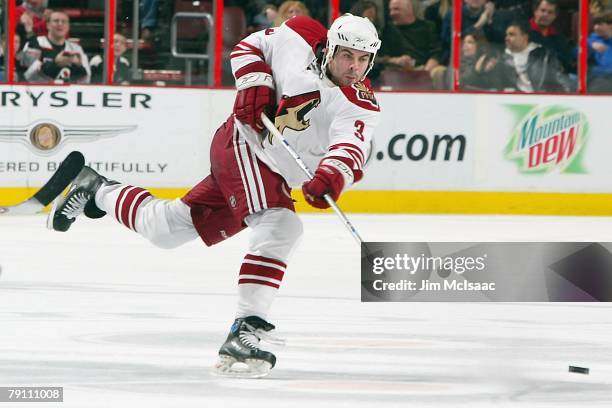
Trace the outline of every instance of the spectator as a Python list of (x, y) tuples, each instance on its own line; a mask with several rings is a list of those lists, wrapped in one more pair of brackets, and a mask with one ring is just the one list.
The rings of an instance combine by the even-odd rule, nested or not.
[(272, 4), (266, 4), (268, 5), (264, 6), (263, 12), (267, 21), (268, 25), (268, 28), (272, 26), (278, 14), (278, 8)]
[(531, 29), (530, 40), (552, 50), (563, 66), (566, 72), (576, 72), (576, 61), (572, 56), (572, 52), (567, 39), (564, 35), (558, 32), (554, 25), (554, 23), (558, 15), (559, 9), (558, 0), (537, 0), (533, 10), (533, 16), (529, 21)]
[(273, 24), (278, 14), (278, 8), (273, 4), (269, 3), (264, 5), (260, 13), (253, 17), (253, 22), (254, 30), (257, 31), (268, 28), (272, 27)]
[(274, 22), (274, 26), (277, 27), (290, 18), (295, 16), (302, 15), (309, 16), (309, 11), (306, 7), (303, 2), (299, 1), (290, 1), (292, 0), (283, 2), (278, 10), (278, 14)]
[[(127, 49), (127, 41), (126, 37), (119, 33), (115, 33), (114, 38), (114, 55), (115, 59), (113, 79), (112, 83), (126, 85), (130, 84), (130, 63), (128, 59), (123, 56)], [(92, 79), (91, 80), (92, 83), (100, 83), (104, 82), (103, 74), (104, 68), (104, 60), (102, 55), (97, 55), (92, 58), (90, 62)]]
[[(462, 36), (474, 31), (480, 31), (484, 33), (488, 42), (496, 44), (503, 44), (505, 33), (505, 29), (511, 20), (512, 13), (504, 11), (500, 12), (496, 11), (494, 2), (484, 0), (465, 0), (462, 7), (462, 23), (461, 28)], [(447, 13), (442, 25), (441, 39), (443, 44), (443, 54), (442, 59), (445, 64), (448, 60), (450, 55), (452, 31), (452, 13)]]
[[(6, 70), (5, 65), (5, 54), (7, 50), (5, 37), (0, 37), (0, 81), (8, 80), (5, 74)], [(15, 73), (14, 77), (16, 81), (19, 81), (18, 73), (16, 68), (18, 63), (17, 58), (18, 51), (20, 47), (20, 41), (21, 41), (19, 36), (14, 36), (14, 52), (16, 57)]]
[(25, 69), (24, 78), (30, 82), (49, 82), (53, 81), (89, 83), (90, 77), (90, 69), (88, 59), (81, 46), (67, 39), (70, 25), (68, 16), (63, 11), (52, 11), (47, 24), (48, 35), (35, 37), (28, 41), (21, 54), (21, 63)]
[(568, 75), (564, 72), (562, 66), (552, 51), (536, 43), (530, 41), (530, 33), (529, 26), (522, 22), (513, 22), (506, 28), (506, 49), (501, 64), (502, 74), (499, 78), (503, 80), (502, 87), (506, 90), (516, 90), (527, 93), (538, 92), (570, 92), (571, 85)]
[(510, 20), (519, 21), (528, 20), (530, 17), (532, 12), (531, 7), (532, 1), (528, 0), (494, 0), (496, 10), (507, 12), (511, 16)]
[(382, 62), (385, 66), (398, 67), (404, 70), (423, 69), (429, 72), (434, 79), (434, 74), (440, 67), (440, 58), (442, 50), (439, 38), (434, 29), (433, 23), (417, 18), (419, 4), (418, 0), (389, 0), (389, 15), (392, 23), (385, 25), (382, 36), (382, 44), (380, 52)]
[(443, 23), (446, 17), (452, 10), (452, 4), (451, 0), (439, 0), (434, 3), (429, 5), (425, 10), (424, 14), (424, 18), (428, 21), (434, 23), (436, 32), (441, 34), (442, 30)]
[(141, 39), (145, 41), (152, 41), (154, 36), (154, 31), (157, 25), (158, 20), (158, 16), (159, 0), (142, 0), (140, 6), (142, 15), (141, 16)]
[(499, 89), (498, 80), (500, 74), (497, 65), (497, 57), (490, 48), (485, 36), (479, 31), (475, 31), (464, 35), (462, 43), (462, 53), (460, 69), (460, 83), (462, 89), (483, 90)]
[(502, 13), (496, 12), (495, 3), (485, 0), (465, 0), (463, 8), (462, 21), (462, 33), (478, 30), (484, 33), (488, 41), (502, 43), (504, 39), (505, 29), (509, 21), (506, 13)]
[(589, 91), (600, 91), (608, 92), (612, 91), (612, 12), (608, 12), (593, 18), (593, 30), (588, 39), (588, 43), (589, 51), (592, 63), (591, 62), (588, 78), (589, 85), (588, 86)]
[[(5, 79), (5, 60), (4, 56), (5, 50), (5, 41), (4, 36), (0, 35), (0, 81), (4, 81)], [(0, 1), (0, 6), (2, 5), (1, 0)]]
[(24, 0), (22, 4), (15, 9), (15, 20), (16, 34), (21, 38), (21, 44), (24, 45), (28, 40), (38, 36), (47, 36), (47, 20), (51, 10), (44, 7), (44, 0)]
[(368, 18), (374, 25), (380, 36), (384, 23), (384, 19), (383, 14), (376, 3), (371, 0), (360, 0), (354, 4), (349, 13), (354, 15)]

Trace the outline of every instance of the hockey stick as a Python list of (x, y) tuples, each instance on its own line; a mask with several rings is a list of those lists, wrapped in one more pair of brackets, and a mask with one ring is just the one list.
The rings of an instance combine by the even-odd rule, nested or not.
[(82, 169), (85, 163), (84, 156), (79, 151), (72, 151), (64, 160), (49, 180), (39, 191), (26, 201), (12, 206), (0, 206), (0, 216), (5, 215), (33, 215), (39, 213), (60, 194), (61, 194), (64, 190), (76, 177)]
[[(270, 133), (281, 142), (284, 147), (296, 162), (309, 179), (313, 179), (314, 175), (308, 167), (270, 120), (263, 112), (261, 118), (265, 126)], [(357, 242), (358, 244), (362, 244), (363, 240), (353, 225), (329, 194), (323, 196), (326, 201), (339, 217), (345, 226)]]

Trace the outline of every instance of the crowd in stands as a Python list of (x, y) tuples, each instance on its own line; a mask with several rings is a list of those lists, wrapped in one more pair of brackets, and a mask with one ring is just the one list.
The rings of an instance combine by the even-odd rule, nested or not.
[[(468, 91), (575, 92), (577, 85), (579, 20), (577, 0), (463, 0), (462, 7), (460, 56), (459, 87)], [(369, 18), (375, 25), (382, 40), (382, 46), (370, 78), (375, 86), (392, 88), (449, 89), (453, 82), (452, 56), (453, 0), (340, 0), (341, 13), (348, 12)], [(68, 39), (70, 24), (68, 15), (45, 8), (46, 0), (24, 0), (17, 8), (15, 46), (18, 78), (27, 81), (103, 82), (103, 53), (87, 56), (79, 44)], [(588, 70), (587, 83), (590, 92), (612, 92), (612, 0), (589, 0)], [(309, 15), (327, 25), (330, 10), (327, 0), (225, 0), (225, 6), (243, 11), (245, 24), (244, 34), (279, 25), (295, 15)], [(165, 4), (165, 0), (141, 0), (141, 16), (140, 37), (146, 41), (152, 40), (158, 31), (160, 2)], [(114, 38), (115, 56), (115, 83), (130, 84), (130, 62), (126, 55), (127, 38), (117, 33)], [(4, 60), (4, 41), (0, 41), (0, 61)]]
[[(572, 57), (571, 48), (568, 41), (553, 24), (559, 12), (558, 0), (536, 0), (531, 16), (526, 13), (526, 1), (514, 1), (498, 2), (483, 0), (465, 0), (462, 5), (461, 31), (462, 39), (459, 85), (466, 90), (481, 90), (532, 92), (568, 92), (575, 88), (576, 58)], [(381, 75), (384, 84), (386, 70), (403, 70), (406, 77), (415, 75), (415, 71), (424, 70), (430, 74), (432, 87), (436, 89), (447, 89), (451, 85), (452, 72), (449, 68), (452, 45), (452, 5), (442, 0), (430, 5), (423, 12), (420, 0), (388, 0), (389, 19), (382, 33), (383, 44), (380, 61), (384, 66)]]
[[(462, 37), (460, 75), (459, 82), (461, 89), (483, 91), (554, 92), (568, 92), (576, 90), (577, 82), (578, 1), (564, 0), (536, 0), (532, 3), (525, 0), (463, 0), (461, 32)], [(383, 3), (386, 23), (382, 33), (383, 45), (380, 62), (385, 66), (374, 73), (380, 72), (381, 84), (385, 85), (389, 70), (401, 71), (406, 83), (410, 83), (410, 77), (419, 76), (423, 79), (423, 74), (415, 71), (424, 70), (429, 72), (433, 87), (445, 89), (451, 85), (451, 70), (441, 71), (450, 64), (452, 31), (452, 4), (446, 0), (438, 0), (431, 3), (418, 0), (389, 0)], [(612, 92), (610, 84), (610, 27), (609, 22), (611, 5), (604, 0), (591, 0), (589, 29), (590, 35), (588, 85), (590, 91)], [(408, 57), (415, 61), (421, 58), (426, 48), (437, 61), (434, 71), (430, 69), (432, 65), (412, 65)], [(394, 17), (397, 7), (403, 10), (400, 14), (415, 15), (407, 20)], [(418, 38), (409, 32), (418, 29), (425, 33)], [(385, 40), (393, 42), (391, 49), (385, 46)], [(439, 42), (432, 38), (431, 32), (438, 35)], [(443, 51), (437, 51), (440, 43)], [(398, 72), (392, 77), (397, 79)]]
[[(53, 9), (45, 7), (46, 0), (23, 0), (16, 8), (14, 20), (15, 30), (14, 42), (15, 60), (15, 69), (14, 76), (16, 81), (36, 83), (81, 83), (102, 82), (102, 59), (100, 55), (94, 56), (91, 61), (78, 41), (70, 39), (70, 18), (67, 13), (59, 9)], [(115, 83), (129, 83), (128, 61), (123, 55), (127, 49), (125, 37), (119, 34), (115, 34), (115, 54), (116, 62)], [(5, 75), (4, 65), (6, 35), (3, 35), (0, 44), (0, 79), (4, 79)]]

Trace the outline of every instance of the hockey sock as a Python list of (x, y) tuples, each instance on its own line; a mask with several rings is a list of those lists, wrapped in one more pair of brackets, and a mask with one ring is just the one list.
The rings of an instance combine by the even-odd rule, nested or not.
[(141, 235), (157, 247), (167, 249), (175, 248), (198, 237), (198, 233), (193, 225), (189, 207), (179, 199), (173, 200), (156, 199), (148, 191), (141, 188), (128, 185), (110, 185), (101, 187), (96, 194), (95, 200), (98, 207), (112, 215), (123, 225)]
[(128, 185), (119, 184), (115, 185), (103, 186), (96, 192), (95, 201), (98, 207), (109, 214), (114, 215), (117, 220), (123, 225), (132, 230), (136, 231), (136, 215), (138, 210), (142, 204), (152, 199), (152, 195), (146, 190), (139, 187)]
[(247, 254), (244, 259), (239, 274), (238, 290), (239, 296), (238, 309), (236, 317), (245, 317), (254, 315), (263, 319), (267, 319), (267, 314), (276, 295), (280, 286), (286, 268), (286, 264), (278, 260), (266, 257)]

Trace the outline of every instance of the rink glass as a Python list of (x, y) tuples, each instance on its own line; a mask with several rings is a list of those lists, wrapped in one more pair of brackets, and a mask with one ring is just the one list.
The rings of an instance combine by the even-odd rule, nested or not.
[[(155, 86), (170, 86), (222, 87), (234, 85), (228, 56), (234, 45), (248, 34), (266, 26), (268, 14), (260, 8), (268, 2), (255, 0), (176, 0), (172, 1), (144, 0), (139, 2), (110, 0), (47, 0), (47, 8), (66, 10), (71, 20), (70, 38), (79, 43), (91, 59), (96, 55), (104, 56), (112, 28), (126, 37), (126, 49), (123, 55), (130, 63), (129, 80), (119, 82), (109, 75), (94, 79), (93, 83), (140, 84)], [(482, 2), (490, 9), (484, 0), (449, 1), (425, 2), (416, 13), (416, 17), (427, 21), (439, 36), (442, 49), (439, 68), (428, 70), (381, 66), (371, 72), (371, 79), (375, 88), (394, 91), (481, 92), (518, 92), (507, 87), (495, 87), (495, 71), (491, 79), (476, 85), (461, 80), (461, 74), (469, 60), (463, 53), (464, 46), (461, 34), (469, 24), (469, 19), (463, 15), (467, 7)], [(559, 2), (558, 11), (553, 23), (556, 32), (566, 39), (571, 57), (565, 63), (564, 69), (571, 83), (570, 93), (611, 92), (609, 81), (594, 87), (589, 74), (594, 72), (594, 59), (587, 59), (587, 37), (594, 32), (593, 21), (599, 11), (589, 6), (588, 1), (568, 0)], [(385, 25), (393, 24), (389, 16), (387, 1), (372, 0), (378, 11), (353, 9), (357, 0), (305, 0), (310, 15), (325, 24), (341, 13), (353, 11), (372, 18), (382, 34)], [(8, 33), (9, 20), (19, 0), (0, 0), (3, 55), (24, 44), (7, 44), (15, 33)], [(511, 12), (516, 16), (531, 17), (534, 12), (531, 7), (521, 8), (522, 1), (496, 0), (493, 16)], [(19, 72), (8, 75), (6, 56), (0, 68), (0, 82), (20, 83)], [(503, 56), (503, 38), (493, 36), (488, 38), (488, 47)], [(108, 21), (107, 15), (115, 15), (114, 22)], [(113, 69), (113, 65), (104, 60), (108, 70)]]

